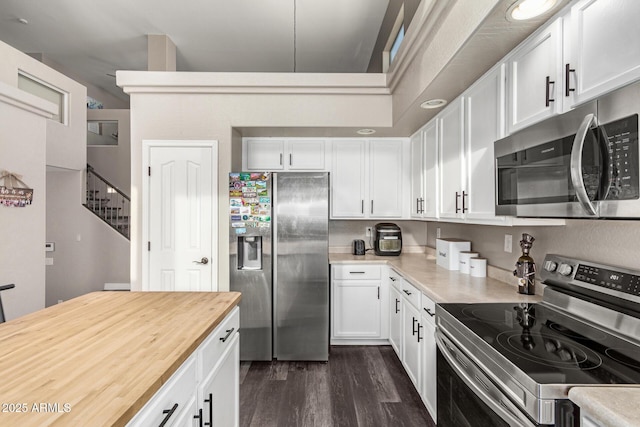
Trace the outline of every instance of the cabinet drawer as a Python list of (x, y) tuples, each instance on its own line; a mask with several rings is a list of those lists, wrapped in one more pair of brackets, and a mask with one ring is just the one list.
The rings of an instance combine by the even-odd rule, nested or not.
[[(166, 417), (167, 419), (165, 426), (177, 425), (176, 420), (184, 417), (184, 411), (188, 410), (191, 402), (195, 397), (197, 381), (196, 376), (196, 357), (192, 354), (147, 403), (126, 426), (131, 427), (156, 426), (161, 424)], [(163, 411), (169, 411), (176, 407), (170, 416)]]
[(332, 270), (333, 274), (333, 279), (338, 280), (361, 280), (380, 279), (381, 275), (381, 265), (334, 265)]
[(402, 288), (403, 278), (402, 276), (392, 269), (390, 269), (389, 272), (389, 280), (392, 286), (397, 290), (401, 292), (402, 292)]
[(412, 305), (417, 309), (420, 310), (421, 304), (421, 292), (417, 288), (407, 281), (403, 279), (402, 285), (402, 289), (401, 289), (403, 297)]
[(435, 323), (435, 304), (430, 298), (423, 294), (421, 296), (421, 312), (422, 316), (429, 320), (431, 323)]
[(206, 377), (210, 371), (212, 371), (215, 365), (220, 359), (222, 354), (232, 341), (233, 336), (238, 333), (239, 327), (239, 308), (237, 307), (231, 311), (223, 321), (205, 340), (201, 345), (198, 351), (200, 359), (200, 374), (201, 378)]

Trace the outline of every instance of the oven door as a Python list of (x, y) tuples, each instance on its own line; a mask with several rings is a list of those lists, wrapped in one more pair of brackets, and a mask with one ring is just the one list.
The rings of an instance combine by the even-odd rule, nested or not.
[(441, 333), (436, 332), (437, 346), (437, 401), (438, 427), (461, 427), (488, 426), (497, 427), (522, 426), (526, 427), (541, 426), (531, 420), (505, 396), (502, 392), (460, 349)]

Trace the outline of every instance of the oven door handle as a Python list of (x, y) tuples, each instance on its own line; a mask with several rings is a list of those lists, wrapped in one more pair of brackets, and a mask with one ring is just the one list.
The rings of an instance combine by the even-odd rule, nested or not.
[[(451, 367), (471, 390), (477, 396), (495, 413), (502, 419), (510, 425), (514, 425), (528, 427), (535, 427), (535, 424), (528, 419), (495, 385), (488, 380), (484, 381), (476, 375), (477, 380), (474, 380), (465, 370), (463, 366), (467, 364), (475, 367), (472, 361), (462, 362), (457, 358), (462, 358), (467, 359), (464, 354), (453, 354), (453, 344), (449, 345), (444, 341), (445, 339), (440, 332), (436, 331), (436, 343), (442, 354)], [(502, 395), (503, 398), (496, 399), (490, 395), (487, 391), (490, 386), (496, 394)]]
[(597, 126), (597, 118), (594, 113), (589, 113), (583, 120), (574, 139), (571, 151), (570, 166), (571, 180), (579, 202), (589, 216), (597, 216), (596, 208), (589, 198), (584, 184), (584, 180), (582, 174), (582, 152), (588, 131), (592, 123)]

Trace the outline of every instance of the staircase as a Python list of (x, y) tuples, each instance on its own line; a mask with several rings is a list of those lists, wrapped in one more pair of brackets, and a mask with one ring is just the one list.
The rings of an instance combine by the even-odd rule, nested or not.
[(130, 239), (130, 198), (101, 176), (89, 165), (87, 165), (86, 202), (84, 206), (127, 239)]

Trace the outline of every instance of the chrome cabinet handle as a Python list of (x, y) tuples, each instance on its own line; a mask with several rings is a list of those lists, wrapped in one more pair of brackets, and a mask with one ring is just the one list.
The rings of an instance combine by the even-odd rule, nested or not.
[(568, 63), (566, 64), (565, 65), (565, 96), (568, 97), (570, 96), (570, 92), (576, 91), (575, 90), (575, 88), (570, 88), (570, 73), (575, 72), (575, 69), (570, 68), (570, 64)]
[(232, 329), (226, 330), (226, 334), (225, 337), (221, 337), (220, 339), (223, 343), (227, 341), (227, 340), (231, 335), (234, 332), (235, 328), (230, 328)]
[(195, 263), (204, 265), (208, 264), (209, 261), (207, 257), (204, 257), (200, 259), (202, 260), (196, 261), (192, 261)]
[(597, 214), (594, 204), (590, 200), (586, 191), (582, 174), (582, 151), (587, 133), (592, 123), (597, 126), (597, 118), (592, 112), (584, 118), (576, 135), (572, 146), (571, 153), (570, 166), (571, 180), (575, 190), (579, 203), (585, 210), (588, 215), (596, 216)]
[(545, 106), (549, 107), (551, 102), (555, 102), (555, 98), (551, 98), (551, 85), (555, 85), (555, 82), (550, 80), (550, 76), (546, 76), (546, 85)]
[(159, 427), (164, 427), (178, 407), (178, 403), (175, 403), (172, 408), (167, 410), (163, 410), (163, 414), (166, 414), (164, 418), (160, 424), (159, 423)]

